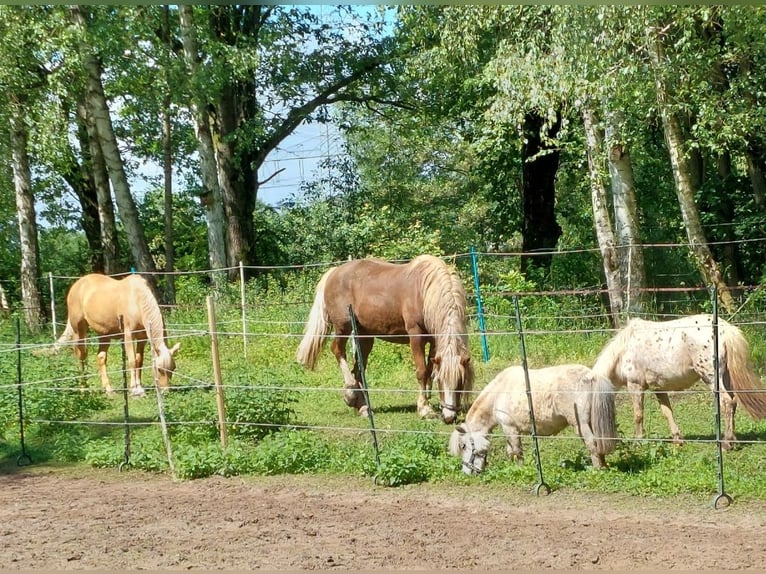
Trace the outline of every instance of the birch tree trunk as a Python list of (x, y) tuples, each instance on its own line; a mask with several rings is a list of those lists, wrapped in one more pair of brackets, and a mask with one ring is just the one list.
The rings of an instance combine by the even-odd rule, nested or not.
[(87, 84), (86, 105), (93, 118), (97, 135), (117, 204), (119, 217), (124, 226), (134, 262), (138, 270), (144, 272), (153, 273), (157, 271), (150, 253), (143, 228), (138, 217), (138, 212), (130, 188), (114, 131), (106, 98), (103, 89), (101, 64), (91, 48), (84, 40), (87, 33), (86, 21), (79, 6), (71, 6), (70, 11), (73, 24), (77, 27), (83, 38), (80, 44), (82, 63), (87, 75)]
[(119, 244), (113, 203), (107, 170), (93, 119), (84, 104), (78, 103), (78, 114), (86, 127), (87, 135), (87, 147), (90, 159), (90, 173), (96, 193), (98, 214), (101, 233), (101, 246), (104, 262), (104, 273), (111, 275), (120, 272), (118, 263), (119, 257)]
[[(211, 122), (206, 103), (196, 89), (192, 97), (191, 107), (197, 140), (203, 190), (201, 200), (206, 210), (209, 257), (211, 269), (222, 269), (227, 267), (226, 226), (221, 189), (219, 183), (215, 147), (210, 126)], [(186, 64), (193, 81), (200, 77), (200, 59), (194, 27), (192, 5), (180, 5), (179, 9), (180, 27)]]
[(679, 118), (670, 107), (668, 87), (664, 78), (663, 70), (665, 55), (662, 40), (657, 32), (649, 28), (647, 32), (650, 56), (655, 78), (655, 85), (659, 112), (661, 117), (674, 178), (677, 195), (690, 246), (706, 285), (713, 286), (717, 289), (720, 301), (727, 313), (733, 313), (735, 309), (734, 301), (728, 287), (724, 281), (718, 265), (709, 248), (701, 223), (697, 206), (694, 197), (693, 174), (687, 158), (684, 153), (683, 136)]
[(607, 160), (610, 177), (620, 270), (625, 295), (624, 309), (630, 316), (641, 313), (643, 309), (642, 289), (646, 286), (645, 268), (638, 223), (638, 212), (631, 156), (628, 149), (620, 142), (619, 127), (622, 122), (622, 112), (611, 112), (607, 114), (606, 129), (606, 138), (608, 149)]
[(595, 114), (591, 107), (585, 105), (582, 110), (583, 121), (586, 138), (587, 154), (591, 186), (591, 197), (595, 230), (602, 258), (607, 287), (610, 309), (610, 320), (613, 327), (621, 325), (621, 317), (625, 307), (623, 295), (624, 291), (614, 233), (609, 214), (606, 188), (604, 184), (598, 158), (603, 156), (601, 152), (603, 139), (597, 124)]
[(28, 158), (27, 145), (28, 137), (23, 106), (19, 101), (11, 97), (10, 108), (10, 139), (12, 155), (12, 166), (14, 182), (21, 255), (20, 273), (24, 319), (27, 326), (32, 332), (39, 332), (43, 323), (42, 299), (38, 281), (40, 275), (39, 264), (39, 249), (34, 201), (31, 186), (31, 173)]

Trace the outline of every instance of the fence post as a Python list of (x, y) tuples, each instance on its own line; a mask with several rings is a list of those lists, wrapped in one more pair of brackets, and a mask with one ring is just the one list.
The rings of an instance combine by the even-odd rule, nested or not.
[(713, 354), (715, 376), (714, 381), (714, 388), (715, 428), (716, 436), (718, 492), (713, 501), (713, 506), (715, 509), (728, 507), (731, 503), (732, 499), (729, 495), (725, 493), (724, 485), (723, 464), (723, 457), (721, 437), (721, 416), (720, 391), (719, 337), (718, 304), (718, 295), (717, 288), (713, 285), (712, 290), (713, 322)]
[(224, 450), (227, 446), (227, 432), (226, 421), (225, 400), (223, 388), (221, 380), (221, 372), (217, 333), (216, 328), (215, 310), (212, 296), (207, 296), (207, 302), (208, 322), (211, 339), (211, 346), (216, 394), (219, 433), (221, 445)]
[(479, 327), (481, 336), (483, 359), (485, 363), (489, 361), (489, 351), (486, 334), (486, 330), (483, 309), (478, 272), (477, 252), (473, 245), (471, 248), (471, 258), (475, 292), (477, 303), (477, 311)]
[(361, 347), (358, 343), (358, 331), (356, 319), (352, 305), (348, 304), (348, 311), (352, 327), (355, 357), (356, 363), (359, 368), (361, 390), (367, 407), (370, 428), (377, 467), (380, 468), (380, 459), (379, 448), (374, 420), (372, 407), (370, 402), (365, 373), (366, 368), (362, 354)]
[(538, 477), (538, 483), (535, 487), (534, 492), (538, 497), (542, 491), (545, 495), (550, 494), (551, 490), (549, 486), (544, 482), (537, 435), (532, 394), (529, 376), (526, 351), (524, 335), (522, 328), (520, 310), (518, 302), (518, 296), (514, 294), (513, 298), (517, 323), (517, 328), (520, 341), (520, 349), (523, 369), (524, 373), (529, 415), (530, 416), (531, 436), (533, 442), (535, 459)]
[(240, 259), (239, 265), (240, 269), (240, 280), (241, 302), (242, 329), (243, 333), (243, 346), (244, 358), (247, 359), (247, 331), (246, 308), (246, 299), (245, 276), (243, 263)]
[[(126, 343), (124, 335), (121, 348), (122, 352), (123, 400), (124, 430), (124, 457), (123, 461), (118, 467), (120, 471), (125, 467), (130, 464), (131, 446), (130, 426), (129, 417), (128, 390), (126, 363)], [(123, 315), (118, 315), (118, 322), (120, 330), (124, 334)]]
[(49, 286), (50, 296), (51, 318), (53, 334), (53, 338), (54, 342), (58, 339), (57, 334), (56, 312), (55, 305), (55, 299), (53, 277), (52, 272), (49, 272)]
[(16, 318), (16, 339), (17, 361), (17, 378), (18, 400), (19, 430), (20, 438), (21, 454), (17, 459), (17, 466), (24, 466), (32, 463), (32, 459), (26, 450), (24, 433), (23, 410), (23, 397), (22, 374), (21, 343), (20, 330), (21, 332), (20, 322), (20, 318)]
[[(156, 360), (152, 360), (152, 373), (158, 408), (158, 412), (160, 420), (161, 429), (170, 471), (172, 476), (175, 480), (176, 475), (173, 457), (172, 447), (169, 435), (164, 408), (164, 402), (162, 394), (162, 389), (160, 389)], [(146, 329), (146, 336), (149, 341), (153, 341), (149, 326), (147, 324)], [(153, 347), (150, 353), (155, 354)]]

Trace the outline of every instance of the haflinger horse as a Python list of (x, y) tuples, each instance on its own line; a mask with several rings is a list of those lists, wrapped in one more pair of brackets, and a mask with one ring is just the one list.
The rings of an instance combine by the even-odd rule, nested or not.
[[(595, 468), (606, 467), (605, 456), (614, 450), (617, 438), (615, 415), (614, 387), (606, 378), (599, 376), (586, 366), (575, 364), (565, 364), (537, 369), (528, 369), (536, 436), (554, 436), (569, 426), (573, 427), (584, 442)], [(485, 469), (490, 444), (490, 435), (498, 423), (503, 430), (507, 443), (506, 452), (514, 461), (523, 462), (521, 435), (527, 435), (532, 431), (524, 367), (512, 366), (500, 372), (481, 392), (468, 411), (464, 422), (455, 427), (449, 442), (449, 454), (462, 457), (462, 469), (465, 474), (479, 474)]]
[[(674, 419), (668, 393), (687, 389), (700, 379), (711, 389), (715, 390), (715, 370), (714, 317), (709, 314), (699, 314), (674, 320), (657, 322), (634, 318), (606, 345), (599, 355), (593, 368), (598, 373), (610, 379), (616, 387), (626, 387), (632, 396), (636, 438), (643, 438), (643, 393), (653, 389), (668, 424), (674, 444), (682, 444), (681, 432)], [(719, 400), (726, 424), (722, 448), (729, 450), (736, 441), (734, 419), (737, 401), (741, 402), (754, 419), (766, 418), (766, 394), (762, 391), (759, 378), (751, 364), (748, 343), (740, 329), (722, 319), (718, 319)]]
[(175, 366), (174, 356), (180, 346), (180, 342), (168, 349), (164, 322), (159, 306), (147, 281), (139, 275), (132, 274), (118, 280), (105, 275), (94, 273), (79, 278), (71, 287), (67, 295), (68, 318), (66, 329), (53, 347), (58, 348), (68, 341), (75, 341), (74, 350), (84, 372), (88, 353), (86, 339), (89, 327), (98, 335), (98, 368), (103, 387), (107, 394), (114, 393), (107, 373), (107, 352), (112, 339), (124, 338), (127, 360), (131, 376), (130, 388), (132, 396), (144, 396), (145, 392), (141, 384), (141, 370), (143, 365), (144, 351), (147, 341), (151, 341), (159, 387), (168, 389)]
[(365, 417), (368, 409), (361, 391), (360, 366), (355, 358), (353, 373), (349, 368), (346, 356), (346, 342), (352, 334), (352, 324), (348, 307), (352, 306), (357, 325), (359, 350), (365, 365), (376, 338), (393, 343), (409, 344), (414, 360), (416, 375), (420, 388), (417, 404), (418, 413), (422, 418), (435, 415), (428, 401), (432, 383), (436, 382), (439, 393), (442, 419), (448, 424), (454, 421), (460, 408), (461, 396), (471, 390), (474, 376), (469, 350), (466, 328), (466, 295), (460, 278), (455, 270), (436, 256), (422, 255), (405, 264), (396, 264), (377, 259), (363, 259), (350, 261), (327, 271), (317, 284), (315, 297), (296, 356), (298, 362), (312, 370), (330, 332), (335, 330), (331, 348), (344, 377), (344, 401)]

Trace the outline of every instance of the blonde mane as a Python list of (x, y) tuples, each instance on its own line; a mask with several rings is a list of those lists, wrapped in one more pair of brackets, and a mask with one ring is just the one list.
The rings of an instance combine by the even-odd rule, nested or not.
[(166, 329), (159, 305), (147, 280), (139, 275), (129, 275), (124, 281), (130, 280), (129, 284), (132, 296), (138, 305), (142, 322), (156, 359), (156, 366), (161, 369), (170, 370), (174, 369), (171, 353), (166, 344)]
[(465, 364), (464, 391), (471, 391), (474, 375), (471, 363), (464, 361), (469, 355), (466, 309), (466, 294), (461, 280), (456, 270), (437, 257), (429, 255), (421, 255), (412, 260), (413, 269), (420, 281), (423, 295), (423, 316), (425, 325), (428, 331), (433, 334), (435, 350), (442, 356), (442, 375), (445, 381), (458, 381), (461, 377), (460, 368)]

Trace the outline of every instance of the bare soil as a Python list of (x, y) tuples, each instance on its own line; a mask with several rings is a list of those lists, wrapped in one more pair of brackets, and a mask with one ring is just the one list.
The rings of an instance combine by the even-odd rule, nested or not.
[(421, 485), (402, 488), (378, 487), (368, 480), (319, 477), (216, 478), (178, 483), (167, 477), (131, 472), (41, 469), (0, 474), (0, 569), (442, 569), (717, 569), (763, 568), (766, 555), (766, 507), (762, 503), (736, 502), (725, 510), (714, 510), (709, 501), (694, 497), (666, 500), (558, 491), (540, 497), (515, 487)]

